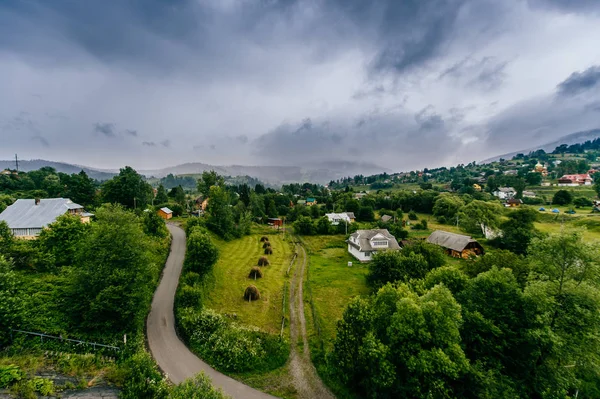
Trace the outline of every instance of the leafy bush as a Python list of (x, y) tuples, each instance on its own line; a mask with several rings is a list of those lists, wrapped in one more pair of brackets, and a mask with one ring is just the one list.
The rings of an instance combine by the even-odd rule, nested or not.
[(199, 287), (191, 286), (183, 283), (178, 293), (177, 298), (178, 306), (185, 307), (200, 308), (202, 305), (202, 300), (203, 296), (202, 289)]
[(194, 377), (186, 380), (182, 383), (173, 387), (168, 397), (170, 399), (225, 399), (229, 397), (224, 395), (222, 391), (214, 388), (211, 384), (210, 378), (203, 373), (200, 373)]
[(268, 334), (255, 329), (246, 328), (228, 320), (223, 316), (211, 310), (205, 309), (199, 312), (187, 307), (179, 312), (178, 324), (182, 334), (194, 352), (215, 367), (221, 370), (234, 372), (255, 371), (266, 371), (275, 369), (285, 364), (289, 352), (289, 348), (285, 341), (274, 335)]
[(582, 207), (588, 207), (593, 205), (592, 201), (590, 199), (583, 197), (579, 197), (575, 199), (574, 199), (573, 203), (577, 208)]
[(0, 388), (6, 388), (16, 382), (20, 381), (24, 376), (25, 378), (25, 373), (17, 366), (13, 364), (6, 366), (0, 366)]
[(552, 204), (561, 205), (565, 205), (570, 204), (573, 200), (573, 198), (572, 193), (566, 190), (558, 190), (554, 195), (552, 200)]
[(120, 385), (122, 388), (121, 399), (131, 399), (146, 398), (161, 399), (166, 398), (168, 393), (168, 385), (166, 381), (158, 370), (151, 356), (145, 352), (137, 352), (122, 365), (122, 371)]
[(413, 211), (411, 210), (408, 214), (408, 218), (411, 220), (418, 220), (418, 218), (417, 214)]
[(202, 276), (204, 276), (211, 272), (213, 266), (218, 259), (219, 255), (218, 247), (213, 243), (209, 234), (201, 228), (195, 227), (191, 231), (187, 239), (187, 248), (185, 262), (184, 264), (186, 269), (197, 272)]
[(414, 230), (427, 230), (428, 226), (428, 225), (427, 221), (423, 219), (419, 222), (414, 224), (411, 228)]

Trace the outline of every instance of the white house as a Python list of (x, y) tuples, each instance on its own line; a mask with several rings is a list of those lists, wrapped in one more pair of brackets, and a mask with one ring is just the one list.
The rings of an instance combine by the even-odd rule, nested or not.
[(42, 229), (55, 221), (60, 216), (66, 214), (76, 215), (85, 223), (89, 222), (90, 218), (93, 214), (85, 212), (83, 206), (72, 202), (70, 199), (60, 198), (53, 198), (51, 199), (19, 199), (14, 203), (6, 208), (0, 215), (0, 221), (5, 221), (16, 238), (31, 239), (35, 239), (41, 233)]
[(342, 222), (348, 223), (352, 223), (356, 220), (355, 219), (354, 213), (350, 212), (344, 212), (340, 213), (328, 213), (325, 215), (328, 219), (331, 224), (333, 225), (337, 225)]
[(492, 193), (492, 194), (502, 200), (506, 200), (511, 199), (516, 195), (516, 191), (514, 188), (510, 187), (501, 187)]
[(395, 237), (391, 235), (387, 229), (372, 229), (370, 230), (359, 230), (352, 234), (347, 241), (348, 245), (348, 252), (360, 261), (365, 262), (371, 261), (373, 254), (378, 251), (389, 250), (399, 250), (400, 247)]
[(536, 198), (536, 193), (532, 191), (523, 191), (523, 197), (526, 198)]

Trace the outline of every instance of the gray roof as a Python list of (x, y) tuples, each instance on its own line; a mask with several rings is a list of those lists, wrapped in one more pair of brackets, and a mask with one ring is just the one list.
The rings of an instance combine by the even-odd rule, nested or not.
[(160, 210), (167, 214), (168, 214), (172, 213), (172, 209), (171, 211), (168, 207), (162, 207), (164, 208), (160, 208)]
[[(401, 249), (395, 237), (389, 233), (388, 229), (372, 229), (370, 230), (358, 230), (350, 236), (351, 238), (347, 243), (356, 247), (361, 251), (373, 251), (390, 249), (394, 250)], [(376, 248), (371, 246), (371, 239), (378, 235), (380, 235), (386, 238), (389, 242), (388, 247), (380, 247)], [(351, 242), (353, 237), (358, 243)]]
[(461, 252), (471, 243), (477, 241), (468, 236), (458, 234), (439, 230), (435, 230), (427, 239), (428, 242), (450, 249)]
[(512, 187), (500, 187), (495, 191), (508, 193), (512, 192), (516, 192), (516, 190)]
[(70, 199), (60, 198), (52, 199), (41, 199), (38, 205), (34, 205), (36, 200), (32, 199), (19, 199), (13, 204), (6, 208), (0, 215), (0, 221), (5, 221), (11, 229), (22, 228), (42, 228), (54, 222), (56, 218), (66, 213), (71, 209), (83, 209), (83, 206), (73, 203)]
[(386, 223), (393, 219), (393, 217), (389, 215), (383, 215), (381, 218), (381, 220), (385, 223)]
[(351, 219), (355, 219), (355, 216), (353, 212), (345, 212), (347, 216)]

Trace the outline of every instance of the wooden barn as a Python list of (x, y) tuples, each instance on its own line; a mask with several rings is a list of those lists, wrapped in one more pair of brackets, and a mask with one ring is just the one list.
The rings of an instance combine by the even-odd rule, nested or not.
[(276, 226), (278, 227), (283, 225), (283, 223), (282, 219), (278, 218), (268, 218), (267, 222), (269, 225)]
[(461, 258), (466, 259), (473, 256), (484, 255), (484, 248), (474, 239), (469, 236), (462, 235), (439, 230), (435, 230), (427, 239), (428, 242), (442, 247), (446, 250), (447, 254), (457, 258)]

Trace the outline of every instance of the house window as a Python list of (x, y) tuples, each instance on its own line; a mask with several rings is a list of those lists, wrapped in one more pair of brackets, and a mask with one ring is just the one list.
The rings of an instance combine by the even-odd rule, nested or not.
[(386, 240), (375, 240), (377, 241), (372, 241), (372, 246), (375, 247), (387, 247), (388, 245), (388, 241)]

